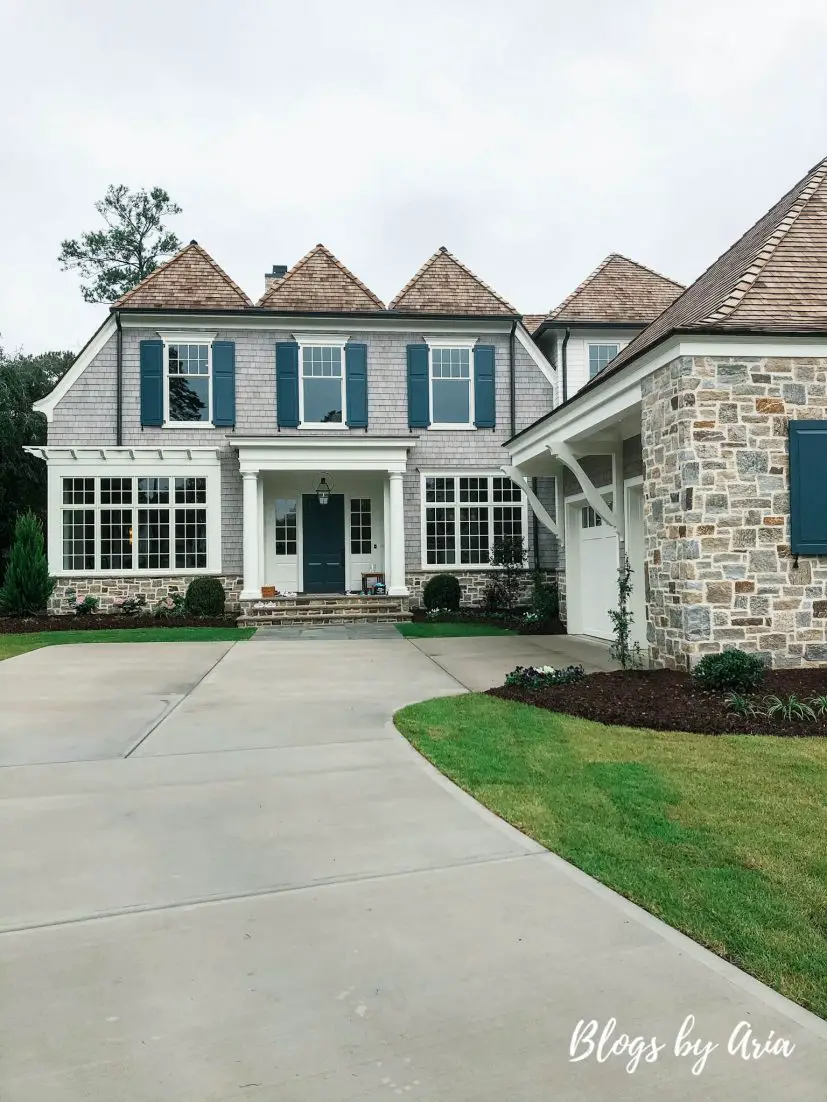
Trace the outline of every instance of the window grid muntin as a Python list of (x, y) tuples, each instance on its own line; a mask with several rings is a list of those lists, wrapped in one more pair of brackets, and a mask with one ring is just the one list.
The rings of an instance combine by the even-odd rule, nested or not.
[(207, 532), (206, 509), (200, 508), (178, 508), (174, 510), (175, 524), (175, 569), (204, 569), (207, 564)]
[(275, 515), (275, 539), (277, 555), (297, 555), (297, 499), (277, 499)]
[[(61, 479), (61, 557), (64, 571), (137, 573), (154, 570), (202, 570), (208, 567), (207, 476), (98, 476), (78, 478), (68, 476)], [(94, 507), (79, 509), (69, 502), (70, 498), (90, 500)], [(180, 549), (172, 545), (171, 534), (180, 542)], [(175, 499), (171, 501), (171, 484)]]
[[(426, 476), (424, 491), (424, 566), (489, 566), (494, 540), (508, 536), (524, 538), (524, 518), (525, 504), (522, 492), (510, 479), (493, 475)], [(480, 502), (471, 502), (472, 494), (481, 496)], [(479, 483), (485, 483), (484, 497)]]
[(588, 348), (589, 354), (589, 377), (592, 378), (605, 368), (610, 361), (619, 353), (619, 345), (616, 343), (590, 343)]
[(341, 425), (344, 421), (345, 399), (342, 348), (338, 346), (322, 345), (306, 345), (301, 348), (302, 369), (301, 390), (301, 424), (312, 424)]
[(211, 392), (210, 345), (206, 343), (183, 343), (175, 342), (167, 345), (167, 422), (179, 424), (206, 424), (211, 422)]
[(371, 516), (371, 498), (352, 498), (350, 504), (350, 524), (351, 554), (360, 555), (370, 554), (372, 545)]
[(129, 509), (102, 509), (100, 513), (100, 570), (131, 570), (133, 558), (133, 510)]
[(62, 558), (64, 570), (93, 570), (95, 565), (95, 509), (63, 509), (62, 522)]
[[(471, 423), (473, 412), (473, 398), (470, 348), (434, 347), (430, 351), (430, 376), (432, 423), (440, 425), (467, 425)], [(461, 408), (461, 415), (456, 415), (457, 405)]]

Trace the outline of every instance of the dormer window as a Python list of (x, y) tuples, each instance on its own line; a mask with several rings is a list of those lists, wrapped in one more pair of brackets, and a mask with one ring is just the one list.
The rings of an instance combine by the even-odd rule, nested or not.
[(166, 347), (167, 353), (167, 421), (188, 424), (209, 422), (211, 405), (211, 346), (207, 343), (168, 343)]

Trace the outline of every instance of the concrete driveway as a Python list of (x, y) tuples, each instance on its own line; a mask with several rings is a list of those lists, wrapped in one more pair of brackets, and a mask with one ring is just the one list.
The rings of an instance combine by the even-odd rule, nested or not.
[[(489, 814), (432, 771), (395, 732), (389, 718), (404, 702), (463, 691), (455, 678), (391, 629), (352, 638), (263, 638), (240, 644), (124, 644), (48, 648), (0, 663), (0, 963), (5, 997), (0, 1002), (0, 1096), (6, 1102), (217, 1102), (223, 1100), (341, 1102), (390, 1098), (546, 1102), (550, 1099), (824, 1099), (827, 1029), (821, 1023), (578, 873)], [(655, 1037), (667, 1048), (629, 1075), (629, 1056), (569, 1061), (569, 1045), (579, 1019), (605, 1024), (614, 1016), (618, 1033)], [(796, 1044), (794, 1054), (747, 1061), (726, 1052), (727, 1039), (742, 1020), (763, 1043), (770, 1030)], [(682, 1021), (694, 1014), (691, 1044), (717, 1044), (699, 1076), (673, 1048)]]

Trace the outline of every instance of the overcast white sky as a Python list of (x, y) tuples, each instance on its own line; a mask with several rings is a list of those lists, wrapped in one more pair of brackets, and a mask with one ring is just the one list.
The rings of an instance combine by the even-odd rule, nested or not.
[(185, 212), (170, 223), (183, 242), (195, 237), (254, 299), (263, 290), (263, 273), (274, 263), (292, 264), (320, 240), (387, 302), (438, 246), (444, 244), (523, 312), (541, 312), (557, 304), (610, 251), (622, 252), (681, 281), (690, 281), (827, 151), (827, 5), (799, 0), (597, 0), (495, 3), (484, 0), (222, 3), (0, 0), (0, 340), (7, 349), (80, 348), (107, 311), (83, 303), (76, 273), (62, 273), (56, 260), (61, 240), (98, 225), (93, 205), (110, 183), (165, 187)]

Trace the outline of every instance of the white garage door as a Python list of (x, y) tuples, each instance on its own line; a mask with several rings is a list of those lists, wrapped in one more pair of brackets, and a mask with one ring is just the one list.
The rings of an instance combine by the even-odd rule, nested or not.
[(604, 523), (590, 506), (583, 506), (580, 510), (580, 543), (579, 578), (583, 633), (606, 639), (612, 638), (612, 626), (607, 610), (617, 608), (617, 589), (618, 543), (615, 529)]

